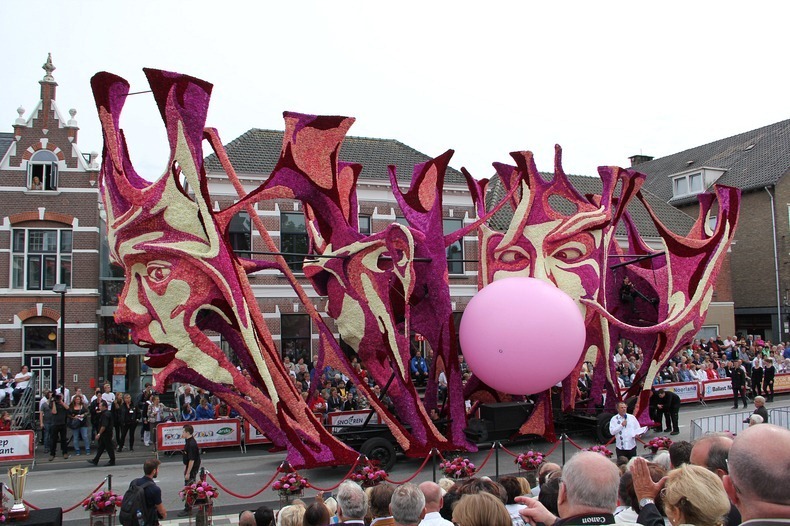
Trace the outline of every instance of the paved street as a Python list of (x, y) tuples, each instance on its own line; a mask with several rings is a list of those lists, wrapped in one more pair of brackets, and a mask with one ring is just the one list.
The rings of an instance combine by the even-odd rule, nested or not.
[[(118, 466), (102, 467), (107, 461), (106, 455), (98, 467), (89, 466), (85, 456), (71, 456), (67, 461), (59, 457), (50, 463), (46, 454), (39, 452), (36, 466), (28, 475), (25, 499), (38, 507), (70, 507), (82, 499), (109, 474), (112, 474), (113, 489), (122, 494), (132, 479), (142, 475), (142, 462), (151, 454), (139, 446), (134, 453), (118, 453)], [(250, 449), (243, 455), (238, 448), (227, 448), (223, 450), (209, 450), (202, 456), (202, 464), (224, 485), (237, 494), (248, 495), (257, 491), (270, 479), (284, 458), (284, 453), (269, 453), (264, 449)], [(178, 493), (183, 481), (183, 467), (179, 454), (169, 456), (163, 455), (158, 483), (163, 489), (163, 498), (171, 519), (182, 508)], [(251, 499), (239, 499), (222, 491), (215, 510), (217, 515), (229, 514), (236, 516), (241, 509), (254, 508), (262, 504), (277, 505), (277, 495), (270, 488)], [(700, 404), (684, 405), (680, 414), (681, 434), (677, 439), (690, 439), (689, 422), (695, 418), (731, 413), (731, 401), (710, 402), (706, 407)], [(339, 467), (299, 471), (318, 487), (333, 487), (346, 473), (348, 468)], [(421, 465), (421, 460), (401, 458), (389, 476), (394, 480), (403, 480), (413, 475)], [(499, 451), (499, 470), (501, 474), (516, 472), (513, 460), (505, 451)], [(88, 514), (79, 508), (65, 515), (64, 519), (67, 524), (86, 524)], [(521, 443), (506, 447), (516, 453), (533, 446), (544, 452), (551, 448), (550, 444), (540, 441), (531, 443)], [(494, 454), (481, 470), (483, 475), (494, 476), (497, 472)], [(491, 446), (483, 446), (480, 452), (468, 455), (478, 466), (488, 454)], [(416, 478), (416, 482), (432, 479), (432, 464), (430, 461)], [(790, 402), (790, 395), (777, 395), (776, 401), (767, 405), (768, 409), (786, 405)], [(572, 437), (575, 442), (585, 447), (595, 444), (591, 436)], [(550, 460), (562, 462), (561, 446), (550, 456)], [(570, 443), (566, 443), (566, 454), (571, 456), (576, 450)], [(308, 492), (305, 497), (312, 497), (313, 492)]]

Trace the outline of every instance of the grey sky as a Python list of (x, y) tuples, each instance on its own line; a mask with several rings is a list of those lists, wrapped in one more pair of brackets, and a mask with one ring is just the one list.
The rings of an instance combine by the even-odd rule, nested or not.
[[(33, 110), (47, 52), (53, 52), (60, 110), (67, 116), (69, 108), (76, 108), (80, 129), (79, 147), (85, 152), (101, 149), (101, 137), (89, 85), (90, 76), (103, 69), (126, 77), (134, 91), (147, 89), (141, 68), (151, 67), (191, 74), (215, 84), (208, 124), (217, 128), (226, 143), (252, 127), (282, 129), (282, 111), (356, 116), (351, 135), (397, 139), (431, 156), (455, 148), (453, 167), (465, 166), (478, 178), (492, 175), (491, 162), (509, 162), (512, 150), (533, 150), (540, 170), (552, 170), (553, 144), (563, 145), (566, 172), (593, 175), (598, 164), (628, 165), (628, 156), (637, 153), (661, 156), (789, 118), (786, 28), (790, 7), (787, 2), (428, 2), (343, 2), (71, 1), (0, 1), (0, 30), (4, 43), (0, 97), (0, 131), (11, 131), (18, 106)], [(130, 97), (122, 121), (138, 171), (148, 179), (156, 178), (166, 165), (168, 150), (164, 131), (150, 94)]]

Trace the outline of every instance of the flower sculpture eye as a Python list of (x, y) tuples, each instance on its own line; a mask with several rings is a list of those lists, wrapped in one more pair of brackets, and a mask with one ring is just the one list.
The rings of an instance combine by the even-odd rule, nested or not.
[(576, 242), (569, 242), (562, 246), (554, 252), (553, 257), (565, 263), (575, 263), (586, 257), (588, 251), (586, 246), (584, 244)]
[(169, 278), (171, 271), (171, 267), (169, 263), (162, 261), (153, 261), (148, 264), (146, 269), (149, 280), (155, 283), (162, 283)]

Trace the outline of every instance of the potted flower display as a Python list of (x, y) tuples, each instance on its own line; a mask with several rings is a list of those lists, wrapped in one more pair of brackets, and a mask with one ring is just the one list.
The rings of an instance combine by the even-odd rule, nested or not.
[(272, 485), (272, 489), (278, 492), (281, 504), (289, 504), (295, 498), (301, 497), (305, 489), (309, 487), (309, 484), (307, 478), (300, 476), (296, 471), (285, 474)]
[(445, 475), (450, 478), (458, 479), (470, 477), (474, 475), (476, 471), (475, 465), (467, 458), (458, 456), (450, 460), (445, 460), (439, 464), (439, 468), (442, 469)]
[(518, 465), (521, 470), (528, 471), (532, 471), (537, 470), (544, 461), (545, 457), (543, 453), (537, 451), (529, 450), (529, 451), (519, 454), (516, 458), (514, 462)]
[[(95, 492), (82, 503), (83, 508), (90, 513), (90, 521), (92, 525), (94, 518), (109, 518), (109, 523), (113, 525), (116, 508), (120, 507), (123, 500), (122, 496), (117, 494), (112, 491), (105, 491), (101, 490)], [(5, 522), (1, 516), (0, 522)]]
[(668, 450), (673, 442), (669, 437), (660, 436), (651, 439), (645, 446), (647, 448), (651, 450), (653, 454), (657, 453), (660, 449)]
[(609, 458), (613, 457), (613, 452), (604, 445), (596, 445), (589, 448), (582, 449), (585, 451), (589, 451), (601, 454)]
[(388, 475), (386, 471), (375, 466), (372, 463), (368, 461), (368, 463), (356, 469), (350, 476), (350, 480), (358, 483), (364, 487), (373, 487), (385, 481)]

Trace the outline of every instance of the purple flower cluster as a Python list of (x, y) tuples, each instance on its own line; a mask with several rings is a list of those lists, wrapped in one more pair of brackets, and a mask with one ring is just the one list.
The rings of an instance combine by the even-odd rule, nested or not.
[(296, 494), (301, 492), (309, 486), (307, 479), (294, 472), (291, 473), (288, 473), (282, 477), (273, 484), (272, 489), (279, 492), (280, 495)]
[(388, 474), (385, 470), (379, 469), (370, 464), (367, 464), (350, 475), (351, 480), (360, 484), (364, 487), (370, 487), (375, 486), (385, 481)]
[(589, 448), (582, 449), (585, 451), (589, 451), (601, 454), (609, 458), (613, 456), (613, 452), (605, 446), (601, 445), (596, 445)]
[[(110, 511), (116, 506), (121, 506), (123, 497), (111, 491), (97, 491), (84, 501), (82, 505), (85, 510), (97, 512)], [(5, 522), (4, 516), (0, 517), (0, 522)]]
[(455, 457), (454, 459), (442, 461), (439, 465), (440, 469), (442, 469), (445, 475), (452, 478), (464, 478), (473, 476), (476, 471), (476, 467), (468, 458), (460, 457)]
[(186, 485), (179, 493), (182, 499), (190, 503), (201, 501), (210, 501), (219, 496), (218, 490), (206, 481)]
[(543, 453), (536, 451), (530, 450), (525, 453), (522, 453), (517, 456), (514, 462), (523, 470), (533, 470), (538, 468), (544, 461), (545, 457)]

